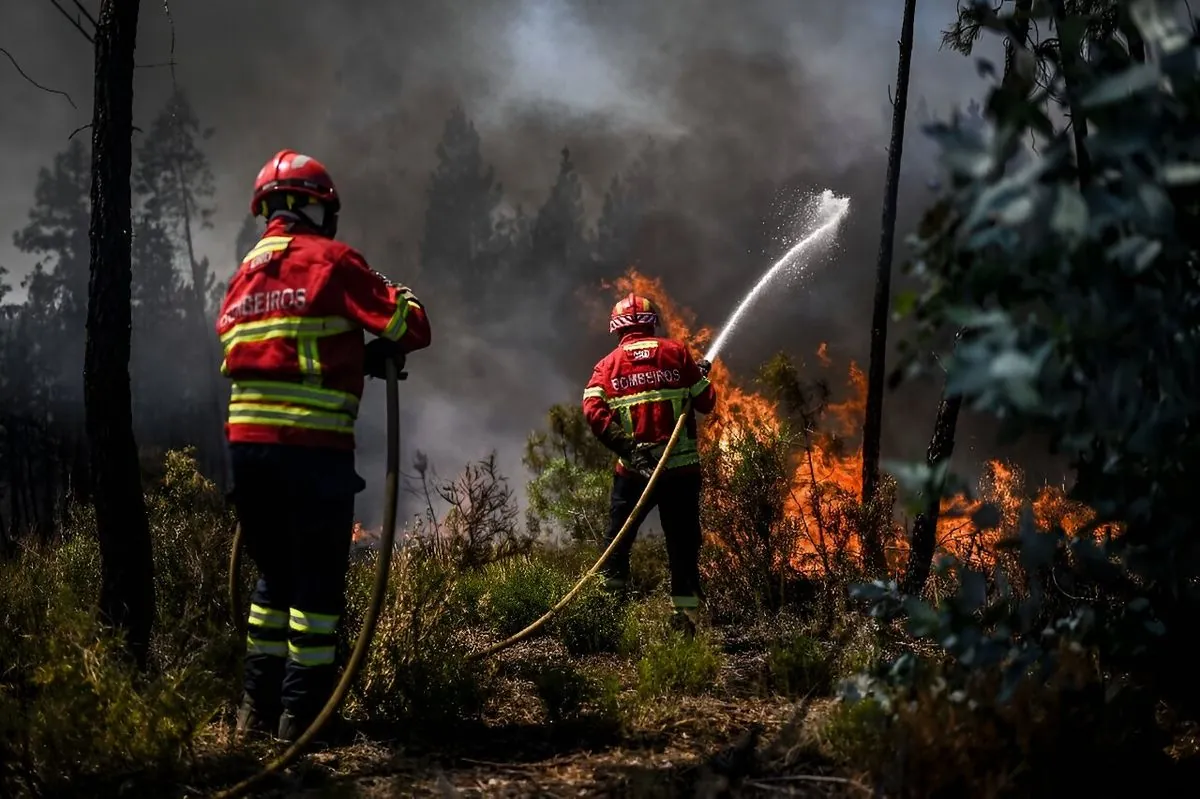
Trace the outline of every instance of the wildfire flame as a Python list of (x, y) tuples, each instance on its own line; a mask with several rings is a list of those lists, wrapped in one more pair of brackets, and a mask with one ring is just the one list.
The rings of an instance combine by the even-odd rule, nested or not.
[[(846, 395), (844, 400), (827, 404), (821, 420), (823, 429), (808, 431), (805, 452), (797, 459), (784, 512), (800, 531), (789, 563), (798, 571), (812, 574), (828, 568), (831, 557), (856, 556), (860, 550), (854, 515), (861, 504), (862, 448), (845, 446), (842, 442), (858, 438), (864, 416), (867, 382), (864, 372), (851, 360), (845, 380)], [(1091, 509), (1067, 498), (1064, 488), (1045, 485), (1030, 499), (1019, 468), (995, 459), (986, 463), (976, 499), (959, 496), (943, 499), (937, 529), (937, 550), (982, 567), (995, 563), (997, 541), (1012, 534), (1017, 528), (1021, 507), (1031, 500), (1035, 519), (1043, 526), (1060, 525), (1066, 533), (1074, 535), (1095, 516)], [(699, 431), (701, 447), (725, 448), (733, 436), (758, 431), (777, 433), (784, 423), (778, 405), (769, 398), (738, 386), (720, 359), (713, 364), (709, 377), (717, 389), (717, 405)], [(685, 341), (698, 353), (710, 341), (712, 330), (696, 326), (693, 314), (673, 302), (658, 279), (649, 278), (632, 269), (614, 284), (621, 293), (633, 292), (653, 300), (668, 336)], [(970, 517), (986, 503), (999, 506), (1001, 519), (994, 529), (978, 529)], [(898, 566), (907, 556), (906, 536), (897, 528), (888, 560)], [(820, 369), (833, 368), (826, 343), (815, 351)]]

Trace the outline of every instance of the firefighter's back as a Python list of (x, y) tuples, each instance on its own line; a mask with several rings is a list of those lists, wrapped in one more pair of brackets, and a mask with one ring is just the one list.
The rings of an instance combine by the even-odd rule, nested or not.
[(363, 387), (363, 328), (341, 311), (345, 303), (336, 271), (350, 249), (346, 244), (306, 232), (278, 229), (273, 225), (245, 257), (230, 282), (217, 325), (225, 353), (222, 371), (232, 382), (227, 432), (230, 442), (290, 444), (322, 448), (353, 449), (354, 424)]

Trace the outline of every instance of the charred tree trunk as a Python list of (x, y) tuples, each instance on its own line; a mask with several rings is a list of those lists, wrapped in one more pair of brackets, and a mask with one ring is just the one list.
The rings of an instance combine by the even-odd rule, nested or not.
[(130, 651), (141, 665), (146, 663), (154, 614), (154, 596), (152, 550), (133, 430), (129, 368), (131, 340), (131, 196), (133, 75), (139, 0), (103, 0), (95, 33), (95, 57), (90, 240), (90, 273), (84, 377), (86, 426), (93, 468), (95, 509), (102, 570), (100, 609), (105, 618), (124, 633)]
[[(881, 225), (880, 243), (877, 261), (865, 414), (863, 429), (863, 462), (862, 499), (865, 504), (874, 500), (879, 481), (879, 464), (881, 448), (883, 392), (884, 388), (888, 316), (890, 311), (890, 289), (898, 195), (913, 39), (916, 0), (906, 0), (899, 49), (898, 69)], [(873, 524), (863, 535), (865, 566), (871, 575), (882, 575), (886, 570), (881, 529)]]
[[(929, 576), (936, 544), (936, 534), (940, 513), (941, 495), (927, 497), (925, 509), (914, 520), (909, 557), (903, 581), (903, 592), (912, 595), (921, 594)], [(927, 453), (927, 463), (932, 467), (951, 457), (954, 448), (956, 427), (962, 403), (962, 395), (946, 396), (944, 388)]]

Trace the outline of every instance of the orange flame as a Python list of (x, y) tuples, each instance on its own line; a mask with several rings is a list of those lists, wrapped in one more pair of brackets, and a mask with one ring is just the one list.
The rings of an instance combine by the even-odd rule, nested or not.
[[(860, 550), (857, 528), (861, 505), (862, 448), (845, 446), (843, 441), (857, 439), (864, 418), (867, 383), (864, 372), (852, 360), (847, 373), (845, 399), (827, 404), (822, 420), (825, 429), (807, 431), (804, 450), (798, 454), (784, 511), (799, 531), (789, 562), (796, 571), (807, 573), (828, 571), (833, 560), (847, 556), (856, 557)], [(1016, 532), (1021, 508), (1028, 499), (1020, 469), (993, 459), (986, 464), (976, 500), (961, 496), (943, 499), (937, 529), (937, 550), (980, 567), (995, 563), (997, 541)], [(778, 433), (784, 425), (779, 406), (770, 399), (739, 387), (720, 360), (713, 363), (709, 378), (717, 389), (717, 405), (699, 431), (701, 447), (724, 449), (731, 436), (755, 432)], [(649, 278), (632, 269), (613, 286), (621, 293), (634, 292), (655, 302), (665, 334), (688, 343), (696, 352), (711, 339), (712, 330), (696, 326), (693, 314), (673, 303), (658, 278)], [(1069, 534), (1074, 534), (1095, 516), (1090, 508), (1068, 499), (1063, 489), (1047, 485), (1032, 498), (1035, 519), (1043, 526), (1059, 525)], [(978, 530), (970, 517), (986, 502), (1000, 507), (1001, 523), (994, 529)], [(897, 523), (889, 560), (898, 564), (908, 553), (902, 526)], [(833, 366), (824, 342), (815, 352), (820, 369)]]

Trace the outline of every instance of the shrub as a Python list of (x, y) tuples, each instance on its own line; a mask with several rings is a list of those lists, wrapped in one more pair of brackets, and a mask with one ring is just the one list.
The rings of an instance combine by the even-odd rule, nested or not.
[(63, 795), (76, 791), (93, 796), (102, 778), (150, 769), (169, 769), (189, 750), (193, 735), (229, 701), (231, 666), (241, 647), (230, 630), (223, 587), (229, 528), (214, 489), (199, 476), (189, 453), (168, 453), (163, 482), (147, 495), (155, 554), (158, 604), (152, 671), (143, 675), (128, 661), (116, 637), (99, 622), (95, 610), (100, 575), (98, 551), (90, 509), (73, 508), (58, 543), (40, 548), (26, 548), (0, 566), (0, 709), (0, 793), (41, 791)]
[(620, 651), (628, 609), (614, 595), (604, 589), (600, 577), (593, 577), (574, 600), (553, 621), (553, 633), (571, 654), (580, 655)]
[(697, 695), (710, 691), (720, 671), (721, 658), (713, 646), (701, 636), (690, 639), (672, 631), (664, 639), (648, 645), (637, 665), (638, 680), (637, 685), (639, 695), (645, 699), (668, 695)]
[[(385, 603), (364, 670), (347, 703), (347, 712), (368, 720), (442, 725), (479, 715), (489, 697), (493, 668), (490, 662), (468, 663), (464, 660), (469, 650), (461, 635), (460, 618), (453, 612), (457, 573), (427, 545), (411, 544), (394, 555)], [(344, 627), (344, 647), (357, 634), (371, 594), (378, 553), (372, 552), (355, 563), (348, 578), (348, 622)]]
[(614, 456), (592, 434), (579, 406), (554, 405), (548, 413), (548, 431), (531, 433), (522, 462), (535, 476), (526, 486), (529, 501), (528, 522), (530, 531), (539, 536), (561, 531), (569, 540), (597, 542), (604, 536), (607, 526)]
[(613, 674), (597, 674), (559, 663), (541, 663), (530, 669), (528, 674), (546, 711), (548, 722), (555, 723), (590, 718), (605, 721), (613, 721), (619, 718), (618, 696), (620, 689), (619, 681)]
[(798, 634), (773, 643), (768, 650), (767, 667), (771, 687), (787, 696), (826, 695), (833, 690), (833, 654), (822, 643), (807, 635)]
[(481, 612), (488, 623), (499, 635), (506, 636), (516, 633), (540, 617), (562, 597), (571, 586), (571, 578), (535, 557), (527, 556), (489, 565), (483, 572), (486, 588), (480, 598)]

